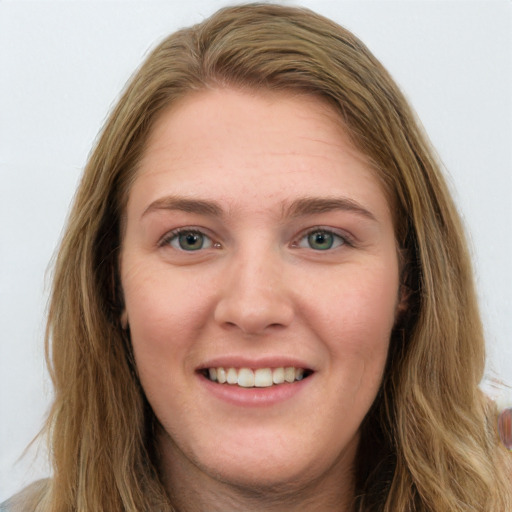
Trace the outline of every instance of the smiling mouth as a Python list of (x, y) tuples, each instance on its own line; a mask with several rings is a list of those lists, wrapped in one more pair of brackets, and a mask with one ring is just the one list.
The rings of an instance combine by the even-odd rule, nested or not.
[(205, 368), (199, 372), (212, 382), (248, 388), (262, 388), (291, 383), (302, 380), (310, 376), (313, 372), (307, 369), (292, 367), (262, 368), (257, 369), (228, 367)]

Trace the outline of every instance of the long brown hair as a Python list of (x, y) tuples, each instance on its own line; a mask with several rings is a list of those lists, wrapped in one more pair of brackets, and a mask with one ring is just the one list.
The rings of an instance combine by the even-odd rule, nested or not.
[(123, 305), (118, 273), (118, 261), (124, 209), (132, 182), (154, 120), (162, 110), (194, 90), (225, 87), (301, 91), (329, 100), (356, 146), (368, 157), (387, 194), (394, 213), (396, 236), (403, 257), (402, 284), (408, 306), (393, 333), (386, 372), (379, 396), (364, 422), (356, 467), (355, 511), (408, 512), (512, 511), (512, 494), (505, 466), (509, 463), (494, 431), (495, 412), (478, 388), (484, 369), (484, 342), (464, 230), (433, 153), (408, 104), (386, 70), (352, 33), (309, 10), (268, 4), (254, 4), (223, 9), (200, 24), (171, 35), (154, 50), (131, 81), (107, 121), (80, 184), (57, 259), (47, 329), (47, 358), (56, 394), (47, 424), (54, 474), (39, 503), (40, 510), (57, 512), (173, 510), (159, 479), (152, 433), (154, 418), (135, 374), (129, 338), (119, 322)]

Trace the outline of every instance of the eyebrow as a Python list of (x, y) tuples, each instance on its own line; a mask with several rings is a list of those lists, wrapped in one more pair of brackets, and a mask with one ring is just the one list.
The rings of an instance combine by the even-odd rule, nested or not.
[(174, 196), (169, 196), (157, 200), (153, 202), (146, 208), (142, 214), (142, 217), (151, 212), (161, 210), (176, 210), (185, 212), (218, 217), (222, 216), (223, 211), (221, 207), (218, 203), (211, 201)]
[(284, 216), (295, 217), (325, 213), (338, 210), (354, 213), (375, 221), (377, 220), (374, 214), (357, 202), (349, 198), (341, 197), (325, 198), (307, 197), (295, 200), (288, 206), (284, 209)]
[[(307, 197), (297, 199), (288, 204), (283, 204), (282, 213), (282, 218), (295, 218), (310, 215), (320, 214), (338, 210), (354, 213), (377, 222), (376, 216), (357, 202), (349, 198), (341, 197), (326, 198), (318, 197)], [(153, 211), (164, 210), (175, 210), (184, 212), (217, 217), (221, 217), (224, 211), (221, 205), (217, 202), (213, 201), (175, 196), (167, 196), (151, 203), (142, 213), (142, 217)]]

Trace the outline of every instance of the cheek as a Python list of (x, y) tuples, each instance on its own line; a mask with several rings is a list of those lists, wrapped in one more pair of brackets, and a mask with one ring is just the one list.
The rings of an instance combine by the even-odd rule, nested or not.
[(128, 322), (135, 354), (141, 357), (152, 357), (157, 360), (171, 350), (175, 352), (186, 346), (193, 332), (199, 330), (206, 320), (207, 314), (203, 305), (206, 299), (206, 295), (194, 281), (189, 281), (187, 277), (173, 276), (166, 277), (166, 272), (152, 272), (140, 265), (129, 267), (123, 278), (123, 288)]
[(348, 340), (354, 340), (362, 349), (369, 348), (375, 343), (387, 342), (395, 321), (398, 307), (398, 271), (394, 265), (375, 268), (371, 267), (353, 268), (344, 269), (337, 275), (326, 276), (325, 285), (319, 293), (318, 289), (309, 291), (309, 306), (317, 310), (317, 315), (325, 326), (331, 328), (333, 337), (342, 335)]
[(324, 293), (314, 301), (309, 302), (310, 306), (315, 308), (316, 314), (309, 315), (317, 319), (316, 328), (320, 333), (337, 373), (343, 376), (343, 385), (358, 388), (363, 380), (369, 388), (377, 388), (380, 384), (386, 361), (391, 333), (395, 322), (398, 300), (398, 271), (394, 272), (392, 266), (387, 269), (354, 269), (337, 280), (338, 286), (333, 286), (328, 293)]
[[(161, 272), (159, 278), (155, 278), (147, 269), (138, 271), (137, 267), (133, 267), (124, 275), (123, 288), (130, 334), (138, 375), (147, 398), (157, 415), (166, 409), (165, 403), (172, 405), (172, 409), (184, 407), (186, 385), (181, 377), (187, 368), (188, 355), (199, 321), (197, 303), (198, 298), (191, 294), (184, 294), (177, 290), (176, 285), (172, 280), (163, 278)], [(165, 391), (173, 388), (174, 392), (170, 395)]]

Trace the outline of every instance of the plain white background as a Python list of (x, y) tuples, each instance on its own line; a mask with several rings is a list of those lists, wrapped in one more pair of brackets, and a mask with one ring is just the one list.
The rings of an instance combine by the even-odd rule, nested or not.
[[(175, 29), (201, 21), (226, 1), (48, 1), (0, 0), (0, 483), (0, 502), (25, 484), (46, 474), (43, 449), (34, 463), (35, 449), (18, 464), (16, 460), (41, 427), (51, 396), (51, 386), (44, 368), (43, 353), (44, 316), (49, 279), (44, 276), (57, 244), (79, 176), (100, 127), (123, 86), (150, 48)], [(330, 17), (355, 32), (363, 40), (391, 72), (412, 103), (443, 162), (457, 202), (468, 230), (488, 342), (489, 359), (487, 375), (512, 384), (512, 4), (511, 0), (430, 0), (374, 1), (308, 0), (283, 3), (304, 5)]]

